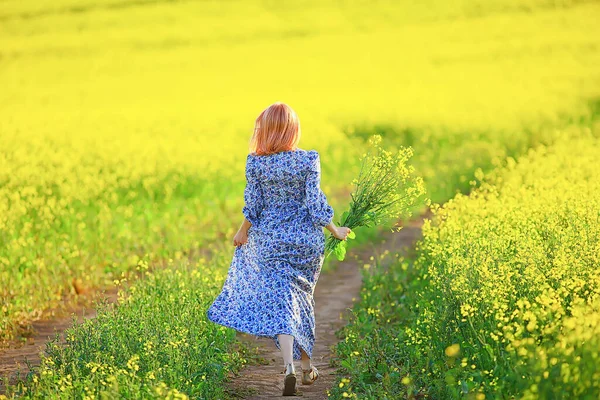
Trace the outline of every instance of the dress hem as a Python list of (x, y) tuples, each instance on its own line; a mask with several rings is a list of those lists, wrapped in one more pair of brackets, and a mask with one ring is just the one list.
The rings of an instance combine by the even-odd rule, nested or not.
[[(255, 336), (260, 337), (264, 337), (269, 338), (274, 340), (277, 348), (280, 349), (276, 336), (280, 334), (286, 334), (294, 337), (295, 342), (301, 350), (303, 350), (312, 360), (312, 350), (310, 352), (301, 345), (294, 334), (288, 331), (284, 332), (279, 332), (274, 334), (262, 333), (257, 333), (235, 327), (231, 325), (224, 323), (215, 321), (211, 318), (207, 318), (212, 322), (225, 327), (236, 330), (236, 331)], [(301, 358), (294, 357), (295, 360), (300, 360)]]

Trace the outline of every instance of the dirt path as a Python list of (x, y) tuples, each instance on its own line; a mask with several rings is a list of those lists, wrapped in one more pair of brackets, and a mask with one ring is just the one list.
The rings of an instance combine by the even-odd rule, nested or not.
[[(312, 386), (301, 386), (300, 381), (298, 387), (300, 396), (311, 399), (327, 399), (327, 391), (335, 381), (335, 367), (330, 364), (333, 356), (332, 348), (338, 341), (335, 332), (346, 324), (346, 319), (344, 315), (358, 297), (362, 281), (361, 269), (371, 256), (382, 254), (386, 250), (395, 251), (412, 249), (414, 243), (421, 235), (422, 217), (410, 222), (399, 233), (386, 233), (386, 238), (379, 244), (364, 244), (355, 256), (350, 255), (344, 262), (339, 263), (336, 270), (320, 276), (315, 292), (317, 330), (315, 347), (313, 351), (313, 362), (320, 372), (320, 379)], [(13, 343), (8, 349), (0, 349), (0, 378), (9, 376), (9, 381), (14, 382), (17, 374), (25, 374), (29, 372), (28, 362), (31, 366), (38, 366), (40, 362), (40, 354), (44, 351), (46, 343), (72, 326), (73, 322), (72, 315), (76, 315), (79, 322), (96, 316), (95, 307), (77, 305), (67, 309), (61, 317), (37, 321), (32, 324), (33, 335), (24, 343)], [(279, 353), (271, 339), (259, 339), (246, 335), (240, 335), (240, 339), (253, 347), (258, 347), (259, 355), (267, 361), (267, 365), (251, 365), (244, 369), (240, 375), (232, 380), (232, 392), (246, 398), (257, 399), (280, 397), (282, 390), (282, 363)], [(104, 295), (111, 304), (117, 300), (116, 290), (111, 290)], [(5, 392), (4, 384), (0, 379), (0, 394)], [(297, 361), (297, 373), (301, 370)]]
[[(85, 319), (94, 318), (96, 315), (96, 309), (92, 300), (104, 298), (110, 303), (116, 302), (117, 298), (117, 293), (115, 289), (111, 289), (103, 294), (88, 295), (83, 304), (76, 304), (68, 306), (65, 311), (61, 312), (58, 317), (47, 319), (43, 319), (32, 323), (32, 330), (33, 334), (27, 338), (26, 342), (14, 342), (10, 343), (8, 348), (4, 349), (0, 349), (0, 378), (5, 377), (9, 377), (9, 382), (14, 383), (16, 377), (20, 374), (27, 374), (29, 371), (28, 363), (32, 366), (39, 367), (40, 359), (40, 353), (44, 352), (46, 343), (53, 339), (57, 333), (61, 335), (61, 342), (65, 341), (62, 333), (73, 325), (73, 313), (77, 318), (78, 324)], [(5, 392), (4, 382), (0, 380), (0, 394)]]
[[(320, 371), (320, 378), (313, 386), (302, 386), (298, 377), (298, 395), (308, 399), (327, 399), (327, 391), (335, 382), (336, 367), (331, 364), (333, 357), (332, 348), (338, 341), (335, 332), (346, 324), (348, 310), (358, 298), (362, 282), (361, 269), (365, 263), (369, 263), (369, 257), (382, 254), (386, 251), (405, 253), (412, 250), (415, 242), (420, 237), (423, 217), (410, 222), (399, 232), (387, 234), (383, 242), (375, 245), (364, 245), (355, 257), (349, 257), (338, 265), (335, 271), (321, 275), (315, 289), (316, 339), (313, 355), (313, 363)], [(231, 392), (240, 397), (251, 399), (263, 399), (281, 397), (283, 386), (283, 363), (279, 351), (271, 339), (259, 338), (250, 335), (240, 334), (239, 338), (253, 348), (258, 347), (258, 354), (268, 363), (264, 365), (250, 365), (243, 369), (239, 376), (232, 378)], [(296, 376), (300, 377), (300, 362), (296, 361)]]
[[(116, 303), (118, 298), (118, 290), (114, 286), (105, 289), (93, 291), (82, 295), (75, 303), (64, 302), (62, 309), (55, 309), (56, 316), (44, 318), (31, 324), (30, 330), (32, 334), (24, 342), (14, 341), (0, 349), (0, 394), (4, 394), (6, 390), (3, 378), (8, 377), (9, 383), (15, 383), (17, 376), (26, 374), (30, 371), (28, 364), (34, 367), (39, 366), (41, 357), (47, 343), (53, 339), (58, 332), (60, 336), (60, 343), (64, 343), (63, 332), (73, 326), (73, 315), (77, 317), (78, 324), (87, 319), (95, 318), (97, 313), (95, 301), (105, 301), (110, 304)], [(193, 260), (203, 257), (207, 258), (211, 257), (211, 251), (203, 248), (189, 251), (188, 257)], [(158, 260), (153, 263), (153, 268), (165, 268), (167, 264), (166, 260)]]

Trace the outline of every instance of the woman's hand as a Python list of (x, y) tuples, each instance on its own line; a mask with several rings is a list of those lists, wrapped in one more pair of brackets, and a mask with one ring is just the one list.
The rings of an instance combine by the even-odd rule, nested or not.
[(247, 243), (248, 237), (248, 231), (243, 229), (240, 229), (235, 235), (233, 239), (233, 244), (236, 246), (240, 246)]
[(332, 233), (334, 237), (340, 240), (347, 240), (348, 235), (351, 231), (351, 229), (346, 227), (336, 227)]

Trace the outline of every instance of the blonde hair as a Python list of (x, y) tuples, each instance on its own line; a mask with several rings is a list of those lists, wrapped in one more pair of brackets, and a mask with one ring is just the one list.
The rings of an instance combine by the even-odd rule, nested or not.
[(296, 150), (301, 134), (300, 124), (298, 117), (294, 110), (286, 104), (281, 102), (277, 102), (264, 109), (257, 118), (255, 122), (254, 132), (250, 140), (250, 151), (258, 155), (267, 155), (285, 151)]

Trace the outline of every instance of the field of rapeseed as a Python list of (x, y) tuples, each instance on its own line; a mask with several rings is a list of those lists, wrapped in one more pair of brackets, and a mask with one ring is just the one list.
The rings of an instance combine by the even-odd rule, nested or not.
[[(66, 331), (67, 346), (50, 343), (37, 374), (29, 379), (27, 384), (21, 383), (11, 388), (8, 395), (36, 399), (59, 398), (69, 399), (76, 398), (90, 399), (101, 398), (159, 398), (184, 399), (189, 397), (202, 398), (223, 398), (227, 396), (223, 382), (229, 373), (237, 371), (245, 363), (247, 355), (230, 347), (235, 337), (234, 331), (209, 323), (205, 317), (206, 307), (220, 290), (228, 259), (219, 257), (209, 260), (202, 258), (192, 263), (186, 260), (169, 260), (166, 268), (152, 269), (144, 259), (136, 267), (142, 276), (120, 293), (118, 307), (102, 306), (97, 317)], [(126, 285), (122, 279), (118, 285)]]
[(510, 158), (507, 166), (484, 177), (479, 188), (469, 195), (459, 195), (434, 212), (433, 218), (426, 220), (414, 265), (404, 260), (367, 279), (355, 320), (346, 330), (347, 338), (338, 348), (347, 375), (336, 390), (354, 396), (368, 395), (374, 398), (423, 395), (433, 398), (459, 398), (594, 399), (600, 394), (599, 342), (600, 316), (599, 312), (600, 288), (599, 252), (600, 206), (597, 194), (600, 189), (597, 156), (600, 152), (600, 139), (587, 128), (564, 133), (567, 137), (548, 147), (542, 146), (515, 161)]
[[(64, 396), (125, 393), (161, 397), (170, 390), (219, 398), (218, 385), (241, 354), (217, 361), (224, 373), (203, 377), (205, 347), (168, 354), (182, 365), (165, 364), (165, 354), (143, 355), (139, 346), (126, 338), (134, 334), (152, 343), (195, 339), (208, 332), (225, 351), (234, 340), (230, 333), (210, 331), (200, 313), (226, 269), (227, 263), (209, 261), (230, 254), (225, 245), (240, 222), (245, 154), (254, 119), (262, 109), (275, 101), (286, 101), (299, 113), (303, 135), (300, 147), (320, 150), (323, 161), (323, 187), (338, 212), (345, 204), (364, 139), (376, 132), (388, 143), (413, 147), (416, 172), (424, 178), (430, 198), (440, 202), (470, 188), (476, 170), (487, 172), (539, 144), (552, 144), (564, 136), (563, 126), (589, 124), (594, 118), (600, 93), (598, 3), (585, 1), (509, 0), (417, 3), (389, 1), (343, 3), (311, 0), (295, 4), (254, 0), (211, 1), (59, 0), (51, 3), (28, 0), (1, 0), (0, 9), (0, 341), (19, 337), (32, 321), (52, 312), (63, 300), (77, 298), (78, 288), (103, 288), (136, 274), (141, 259), (153, 266), (173, 258), (169, 271), (140, 282), (130, 301), (89, 324), (74, 329), (68, 349), (53, 349), (51, 361), (64, 360), (64, 365), (42, 364), (51, 374), (29, 379), (27, 386), (38, 398), (64, 386)], [(189, 297), (180, 306), (199, 318), (194, 324), (173, 320), (164, 307), (182, 283), (207, 296), (195, 310)], [(151, 329), (130, 332), (123, 321), (139, 324), (150, 318), (173, 323), (173, 335)], [(105, 346), (100, 339), (85, 343), (86, 334), (104, 339), (119, 330), (104, 357), (94, 346)], [(175, 373), (194, 377), (192, 382), (177, 381), (181, 376), (163, 374), (166, 368), (183, 368), (188, 362), (200, 364)], [(151, 304), (163, 315), (151, 316), (141, 309)], [(198, 249), (212, 255), (197, 266)], [(68, 388), (75, 375), (83, 386)], [(176, 278), (176, 271), (190, 273), (195, 277)], [(453, 369), (456, 381), (471, 382)], [(90, 375), (103, 366), (97, 381)], [(365, 287), (377, 294), (377, 288), (368, 282)]]
[(0, 11), (0, 109), (0, 240), (0, 295), (3, 304), (0, 316), (0, 337), (9, 338), (75, 291), (73, 281), (84, 287), (103, 286), (133, 267), (147, 253), (159, 258), (228, 237), (238, 222), (231, 218), (240, 209), (240, 195), (243, 185), (243, 162), (254, 117), (274, 100), (285, 100), (299, 112), (304, 133), (301, 145), (324, 152), (324, 191), (334, 197), (350, 188), (336, 182), (349, 182), (357, 171), (349, 164), (361, 150), (348, 138), (361, 139), (371, 133), (388, 133), (402, 144), (414, 146), (417, 167), (435, 201), (450, 198), (458, 187), (465, 190), (476, 168), (490, 169), (508, 155), (518, 155), (534, 144), (555, 139), (547, 128), (590, 117), (588, 102), (598, 94), (597, 4), (583, 2), (555, 5), (551, 2), (463, 1), (450, 8), (441, 0), (431, 7), (382, 1), (377, 6), (306, 1), (302, 6), (245, 1), (223, 4), (215, 2), (78, 2), (63, 0), (44, 6), (32, 1), (5, 0)]
[[(427, 270), (429, 285), (424, 295), (431, 301), (419, 303), (420, 313), (415, 331), (409, 333), (408, 343), (430, 348), (429, 356), (443, 355), (431, 369), (433, 374), (442, 374), (455, 380), (457, 385), (488, 393), (521, 394), (528, 398), (595, 398), (600, 392), (600, 370), (597, 365), (600, 286), (599, 254), (600, 207), (598, 193), (600, 186), (597, 158), (600, 148), (599, 138), (586, 137), (561, 141), (548, 148), (543, 147), (508, 165), (506, 170), (491, 175), (484, 185), (469, 197), (459, 196), (438, 211), (430, 224), (425, 225), (419, 265)], [(457, 347), (457, 364), (452, 368), (445, 367), (445, 348), (452, 345)]]

